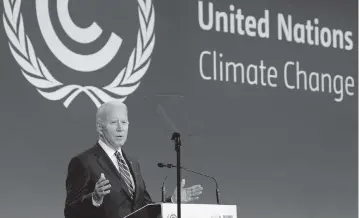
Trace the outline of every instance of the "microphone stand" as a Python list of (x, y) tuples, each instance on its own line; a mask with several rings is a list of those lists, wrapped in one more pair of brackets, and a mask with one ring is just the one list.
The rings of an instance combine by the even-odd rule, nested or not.
[[(215, 182), (216, 188), (216, 196), (217, 204), (220, 204), (220, 197), (219, 186), (217, 180), (216, 181), (215, 177), (210, 176), (203, 173), (198, 172), (184, 167), (180, 167), (181, 169), (197, 174), (201, 175), (205, 177), (210, 178)], [(158, 167), (162, 167), (173, 168), (178, 166), (171, 164), (169, 164), (159, 163), (158, 166)]]
[(165, 203), (165, 194), (166, 190), (165, 189), (165, 185), (164, 185), (167, 178), (167, 176), (166, 176), (162, 184), (161, 193), (162, 191), (161, 195), (162, 193), (162, 202)]
[(219, 187), (217, 182), (215, 178), (211, 176), (195, 171), (184, 167), (180, 167), (180, 168), (190, 172), (204, 176), (208, 178), (210, 178), (215, 182), (216, 188), (216, 200), (217, 204), (220, 204), (220, 196)]
[(181, 168), (180, 163), (181, 165), (180, 155), (180, 151), (181, 143), (180, 134), (176, 132), (175, 131), (172, 135), (171, 140), (173, 140), (175, 144), (175, 150), (177, 154), (177, 218), (181, 218), (181, 185), (180, 187), (181, 179)]

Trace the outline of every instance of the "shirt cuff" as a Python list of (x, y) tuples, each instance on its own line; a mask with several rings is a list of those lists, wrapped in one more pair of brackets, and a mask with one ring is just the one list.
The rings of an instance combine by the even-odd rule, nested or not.
[(94, 195), (92, 195), (92, 202), (93, 206), (98, 207), (100, 207), (103, 201), (103, 197), (100, 201), (96, 201), (94, 198)]

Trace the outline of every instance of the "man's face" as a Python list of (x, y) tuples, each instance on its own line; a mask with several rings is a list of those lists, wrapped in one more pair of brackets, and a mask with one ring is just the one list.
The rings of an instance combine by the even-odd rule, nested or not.
[(117, 149), (125, 144), (127, 138), (129, 122), (128, 121), (127, 112), (125, 107), (116, 105), (118, 106), (110, 106), (106, 114), (105, 120), (103, 121), (102, 128), (102, 134), (107, 144)]

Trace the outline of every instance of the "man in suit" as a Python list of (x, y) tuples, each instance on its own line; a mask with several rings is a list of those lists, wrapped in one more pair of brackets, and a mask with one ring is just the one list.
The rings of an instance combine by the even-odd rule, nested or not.
[[(138, 161), (129, 156), (123, 151), (122, 147), (126, 142), (129, 124), (127, 106), (123, 103), (119, 101), (111, 101), (102, 105), (98, 110), (96, 116), (96, 125), (99, 136), (98, 142), (91, 148), (76, 156), (71, 159), (68, 168), (68, 174), (66, 180), (66, 190), (67, 192), (64, 213), (66, 218), (121, 218), (149, 203), (152, 203), (152, 199), (146, 189), (145, 183), (142, 177)], [(199, 185), (184, 188), (184, 182), (181, 185), (181, 200), (185, 203), (198, 199), (202, 192), (203, 188)], [(168, 202), (177, 202), (177, 191), (175, 190), (172, 196), (167, 199)]]

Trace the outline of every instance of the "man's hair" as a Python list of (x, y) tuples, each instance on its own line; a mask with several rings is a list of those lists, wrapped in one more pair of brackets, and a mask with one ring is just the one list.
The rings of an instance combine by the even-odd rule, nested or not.
[(100, 124), (101, 126), (105, 120), (106, 117), (108, 113), (109, 108), (115, 106), (120, 106), (125, 107), (126, 111), (126, 114), (128, 114), (128, 109), (126, 104), (119, 100), (114, 100), (106, 102), (99, 107), (96, 114), (96, 125)]

